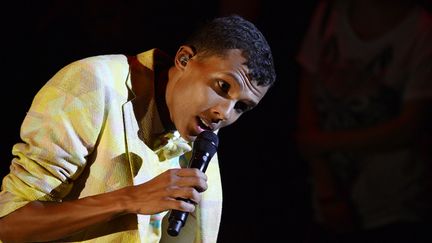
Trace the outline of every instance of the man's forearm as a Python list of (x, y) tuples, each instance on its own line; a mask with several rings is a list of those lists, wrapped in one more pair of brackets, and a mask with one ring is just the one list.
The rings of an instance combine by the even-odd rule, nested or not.
[(106, 222), (122, 214), (126, 213), (122, 198), (126, 195), (123, 190), (112, 192), (84, 198), (72, 201), (60, 202), (48, 202), (34, 201), (29, 203), (25, 206), (0, 219), (0, 238), (3, 242), (44, 241), (54, 240), (63, 238), (78, 232), (92, 225), (103, 222)]

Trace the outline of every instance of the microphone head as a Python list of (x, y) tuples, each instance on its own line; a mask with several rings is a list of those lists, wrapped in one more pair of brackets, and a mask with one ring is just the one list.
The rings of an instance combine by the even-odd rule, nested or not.
[(205, 130), (198, 135), (194, 143), (194, 149), (207, 152), (212, 156), (216, 153), (218, 145), (219, 142), (218, 137), (215, 133), (211, 131)]

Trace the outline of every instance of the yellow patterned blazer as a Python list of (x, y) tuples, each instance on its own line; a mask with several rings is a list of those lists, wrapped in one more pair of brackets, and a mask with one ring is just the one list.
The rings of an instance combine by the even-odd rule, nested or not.
[[(111, 191), (127, 186), (143, 183), (170, 168), (185, 166), (188, 157), (178, 155), (187, 151), (189, 146), (177, 135), (169, 136), (170, 140), (164, 148), (153, 150), (145, 144), (140, 134), (152, 131), (154, 121), (158, 118), (154, 97), (150, 97), (144, 118), (138, 122), (133, 111), (135, 95), (132, 91), (129, 64), (125, 55), (101, 55), (76, 61), (64, 67), (49, 80), (36, 95), (22, 125), (20, 134), (23, 141), (14, 145), (12, 151), (14, 156), (10, 168), (10, 172), (3, 180), (0, 195), (0, 218), (34, 200), (49, 201), (66, 201)], [(189, 215), (186, 225), (177, 237), (166, 236), (166, 212), (154, 215), (125, 215), (109, 222), (91, 227), (78, 234), (55, 242), (169, 242), (201, 242), (212, 243), (216, 242), (221, 217), (222, 203), (222, 192), (217, 154), (215, 154), (207, 169), (209, 188), (203, 195), (202, 201), (195, 211)], [(148, 79), (154, 79), (154, 64), (158, 51), (153, 49), (137, 55), (138, 61), (148, 69)], [(169, 159), (161, 161), (164, 156)], [(178, 157), (170, 158), (170, 154)]]

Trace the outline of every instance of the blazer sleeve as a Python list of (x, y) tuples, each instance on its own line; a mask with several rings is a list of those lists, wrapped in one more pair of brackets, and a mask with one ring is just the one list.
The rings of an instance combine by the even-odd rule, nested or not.
[(35, 96), (22, 124), (20, 134), (22, 142), (15, 144), (12, 150), (13, 158), (10, 168), (10, 172), (3, 180), (0, 195), (0, 217), (4, 216), (34, 200), (49, 201), (61, 201), (72, 188), (74, 179), (78, 177), (86, 165), (86, 158), (93, 150), (97, 141), (99, 133), (103, 125), (105, 110), (105, 90), (97, 72), (97, 66), (88, 61), (77, 61), (63, 68), (48, 81)]

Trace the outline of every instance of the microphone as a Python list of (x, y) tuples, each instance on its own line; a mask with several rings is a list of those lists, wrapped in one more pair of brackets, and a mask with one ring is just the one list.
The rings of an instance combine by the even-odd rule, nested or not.
[[(210, 131), (205, 130), (198, 135), (193, 145), (192, 156), (189, 162), (189, 168), (196, 168), (205, 173), (209, 162), (213, 156), (216, 152), (218, 145), (218, 138), (216, 134)], [(171, 210), (169, 218), (168, 217), (169, 225), (167, 231), (169, 235), (173, 236), (177, 236), (182, 228), (185, 224), (189, 213), (177, 210)], [(188, 202), (192, 202), (190, 200), (180, 199)]]

